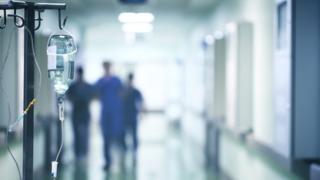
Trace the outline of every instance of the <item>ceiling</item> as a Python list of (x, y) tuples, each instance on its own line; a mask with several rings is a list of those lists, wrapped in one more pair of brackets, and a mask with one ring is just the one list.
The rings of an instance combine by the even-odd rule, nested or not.
[(149, 0), (146, 4), (140, 5), (126, 5), (122, 4), (117, 0), (64, 0), (68, 3), (70, 13), (80, 15), (86, 13), (99, 12), (104, 12), (109, 11), (107, 12), (130, 11), (165, 11), (187, 12), (194, 13), (202, 13), (212, 8), (213, 6), (218, 0)]
[(80, 24), (86, 21), (86, 24), (92, 24), (94, 23), (89, 21), (98, 21), (103, 22), (103, 19), (111, 18), (115, 19), (121, 11), (122, 12), (130, 11), (137, 12), (151, 12), (156, 14), (157, 18), (164, 16), (166, 18), (176, 16), (181, 16), (184, 18), (188, 17), (188, 19), (201, 15), (205, 14), (211, 11), (216, 3), (222, 0), (150, 0), (146, 3), (141, 5), (126, 5), (119, 2), (119, 0), (29, 0), (27, 1), (42, 2), (65, 2), (67, 5), (67, 10), (66, 12), (67, 16)]

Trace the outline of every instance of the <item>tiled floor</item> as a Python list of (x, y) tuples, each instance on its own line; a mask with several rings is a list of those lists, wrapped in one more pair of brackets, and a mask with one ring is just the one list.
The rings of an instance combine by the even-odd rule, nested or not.
[(170, 130), (166, 122), (162, 116), (153, 116), (151, 117), (147, 117), (142, 121), (139, 134), (141, 143), (138, 154), (137, 163), (135, 167), (133, 166), (131, 153), (127, 154), (125, 169), (121, 169), (119, 164), (119, 153), (118, 155), (115, 149), (113, 155), (114, 155), (115, 163), (114, 163), (110, 173), (105, 173), (102, 168), (104, 162), (102, 154), (102, 141), (99, 129), (95, 124), (92, 128), (92, 137), (88, 168), (78, 167), (71, 162), (71, 163), (64, 165), (62, 173), (59, 179), (62, 180), (103, 180), (107, 179), (118, 180), (182, 180), (195, 179), (199, 180), (216, 179), (213, 174), (207, 173), (204, 169), (202, 164), (197, 165), (193, 162), (185, 162), (188, 160), (192, 160), (192, 154), (190, 154), (191, 158), (185, 158), (185, 154), (183, 154), (183, 145), (180, 136)]
[[(19, 176), (13, 161), (12, 160), (7, 153), (0, 155), (0, 179), (9, 180), (18, 180)], [(16, 157), (21, 163), (22, 157), (21, 149), (14, 148), (13, 152), (16, 156)]]
[[(224, 180), (228, 178), (220, 175), (212, 170), (205, 168), (202, 148), (193, 144), (189, 138), (169, 127), (167, 121), (161, 116), (153, 116), (144, 117), (141, 123), (139, 137), (140, 135), (141, 145), (138, 153), (137, 164), (133, 166), (130, 154), (127, 155), (125, 168), (120, 167), (119, 154), (114, 150), (114, 157), (115, 162), (110, 173), (104, 172), (102, 168), (104, 163), (102, 152), (102, 141), (97, 121), (92, 125), (91, 138), (90, 153), (87, 166), (82, 166), (78, 163), (74, 163), (72, 156), (72, 139), (70, 135), (65, 138), (66, 143), (64, 155), (65, 163), (62, 167), (59, 173), (59, 180)], [(264, 158), (262, 154), (253, 150), (238, 142), (228, 135), (223, 134), (220, 143), (220, 160), (221, 168), (231, 179), (238, 180), (298, 180), (298, 178), (269, 161)], [(11, 160), (5, 151), (0, 152), (0, 179), (17, 180), (18, 176)], [(21, 160), (21, 145), (15, 145), (13, 150), (16, 154), (17, 158)]]
[(299, 178), (291, 173), (285, 170), (281, 167), (268, 158), (263, 154), (261, 152), (257, 152), (255, 149), (249, 148), (243, 143), (238, 141), (229, 134), (224, 132), (220, 140), (220, 161), (219, 163), (222, 170), (230, 177), (235, 180), (299, 180)]

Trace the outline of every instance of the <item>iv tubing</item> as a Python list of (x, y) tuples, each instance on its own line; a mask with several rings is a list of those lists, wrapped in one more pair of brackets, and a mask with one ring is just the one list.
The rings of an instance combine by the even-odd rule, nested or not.
[(25, 29), (28, 33), (32, 40), (31, 43), (32, 50), (34, 58), (34, 61), (37, 69), (39, 73), (39, 78), (38, 91), (35, 98), (31, 101), (27, 107), (21, 115), (17, 117), (16, 121), (12, 124), (10, 125), (9, 130), (10, 131), (12, 131), (13, 128), (18, 125), (18, 124), (28, 112), (32, 106), (36, 103), (36, 101), (39, 97), (41, 89), (42, 83), (42, 72), (40, 67), (36, 56), (34, 43), (34, 39), (30, 31), (27, 27), (24, 27)]
[(58, 161), (58, 159), (62, 150), (64, 143), (63, 141), (64, 137), (63, 139), (64, 135), (63, 131), (64, 129), (64, 116), (63, 118), (64, 112), (64, 105), (63, 103), (65, 102), (59, 102), (59, 118), (61, 125), (61, 142), (59, 150), (56, 157), (56, 161)]
[(57, 175), (58, 165), (58, 160), (62, 150), (64, 143), (64, 112), (64, 101), (63, 97), (59, 97), (58, 100), (59, 117), (59, 118), (61, 125), (61, 142), (57, 155), (54, 162), (53, 160), (52, 163), (52, 167), (51, 171), (52, 173), (53, 179), (56, 179)]

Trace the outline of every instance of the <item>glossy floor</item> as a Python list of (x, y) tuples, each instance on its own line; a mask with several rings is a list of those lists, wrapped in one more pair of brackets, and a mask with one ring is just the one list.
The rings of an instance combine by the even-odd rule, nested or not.
[[(97, 120), (93, 122), (91, 128), (91, 134), (90, 151), (87, 165), (74, 161), (72, 150), (72, 136), (70, 124), (66, 126), (66, 132), (64, 158), (65, 162), (59, 172), (59, 180), (223, 180), (227, 179), (242, 180), (300, 180), (296, 176), (284, 170), (279, 166), (268, 159), (261, 153), (249, 148), (226, 133), (222, 133), (220, 141), (220, 154), (219, 158), (221, 169), (224, 173), (219, 173), (211, 169), (206, 168), (205, 163), (205, 158), (202, 144), (195, 141), (184, 133), (178, 131), (170, 126), (163, 116), (153, 115), (151, 116), (145, 116), (141, 122), (139, 134), (141, 144), (138, 152), (136, 164), (132, 161), (132, 154), (128, 153), (126, 156), (124, 166), (120, 166), (120, 153), (115, 149), (113, 150), (114, 162), (110, 172), (106, 173), (103, 169), (104, 160), (102, 153), (103, 145)], [(0, 151), (0, 179), (18, 180), (18, 175), (13, 162), (4, 149)], [(13, 145), (13, 152), (21, 163), (21, 144)], [(42, 177), (35, 177), (35, 180), (42, 180), (47, 179)]]
[[(89, 158), (87, 166), (78, 165), (80, 163), (75, 164), (72, 160), (68, 163), (64, 165), (60, 180), (103, 180), (107, 179), (122, 180), (169, 180), (192, 179), (206, 180), (207, 179), (218, 179), (217, 175), (213, 173), (209, 173), (205, 169), (203, 163), (197, 164), (197, 160), (193, 160), (192, 154), (185, 154), (182, 138), (176, 131), (172, 131), (168, 126), (168, 123), (164, 120), (162, 116), (153, 116), (149, 117), (146, 117), (141, 123), (139, 134), (141, 143), (137, 156), (136, 166), (130, 152), (126, 155), (124, 169), (120, 164), (120, 153), (114, 149), (113, 154), (115, 161), (109, 173), (103, 172), (103, 166), (104, 162), (102, 154), (102, 141), (99, 129), (96, 124), (93, 124), (92, 131), (92, 138)], [(71, 154), (71, 152), (67, 152), (64, 154)]]
[(127, 154), (126, 159), (125, 168), (121, 168), (120, 163), (120, 156), (115, 149), (114, 152), (115, 162), (109, 174), (103, 171), (102, 141), (100, 137), (99, 128), (93, 124), (91, 148), (88, 166), (84, 167), (74, 165), (74, 163), (66, 164), (63, 169), (61, 180), (102, 180), (106, 179), (123, 180), (217, 180), (223, 179), (248, 180), (299, 180), (296, 176), (282, 169), (271, 161), (266, 158), (260, 153), (247, 147), (234, 139), (225, 133), (221, 136), (220, 151), (221, 152), (220, 159), (221, 169), (226, 173), (219, 173), (205, 167), (205, 159), (202, 145), (195, 142), (190, 137), (178, 132), (169, 126), (166, 120), (161, 116), (148, 116), (141, 122), (139, 135), (141, 141), (141, 145), (138, 153), (136, 166), (133, 166), (131, 155)]

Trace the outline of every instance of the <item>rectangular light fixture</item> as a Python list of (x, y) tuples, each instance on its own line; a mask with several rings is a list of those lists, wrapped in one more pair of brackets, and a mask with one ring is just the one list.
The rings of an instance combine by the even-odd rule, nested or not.
[(153, 31), (153, 25), (150, 23), (126, 23), (122, 25), (122, 30), (126, 33), (148, 33)]
[(119, 17), (118, 15), (118, 20), (122, 23), (149, 23), (153, 22), (155, 18), (153, 14), (151, 13), (142, 13), (126, 12), (122, 12), (124, 13), (120, 13)]

